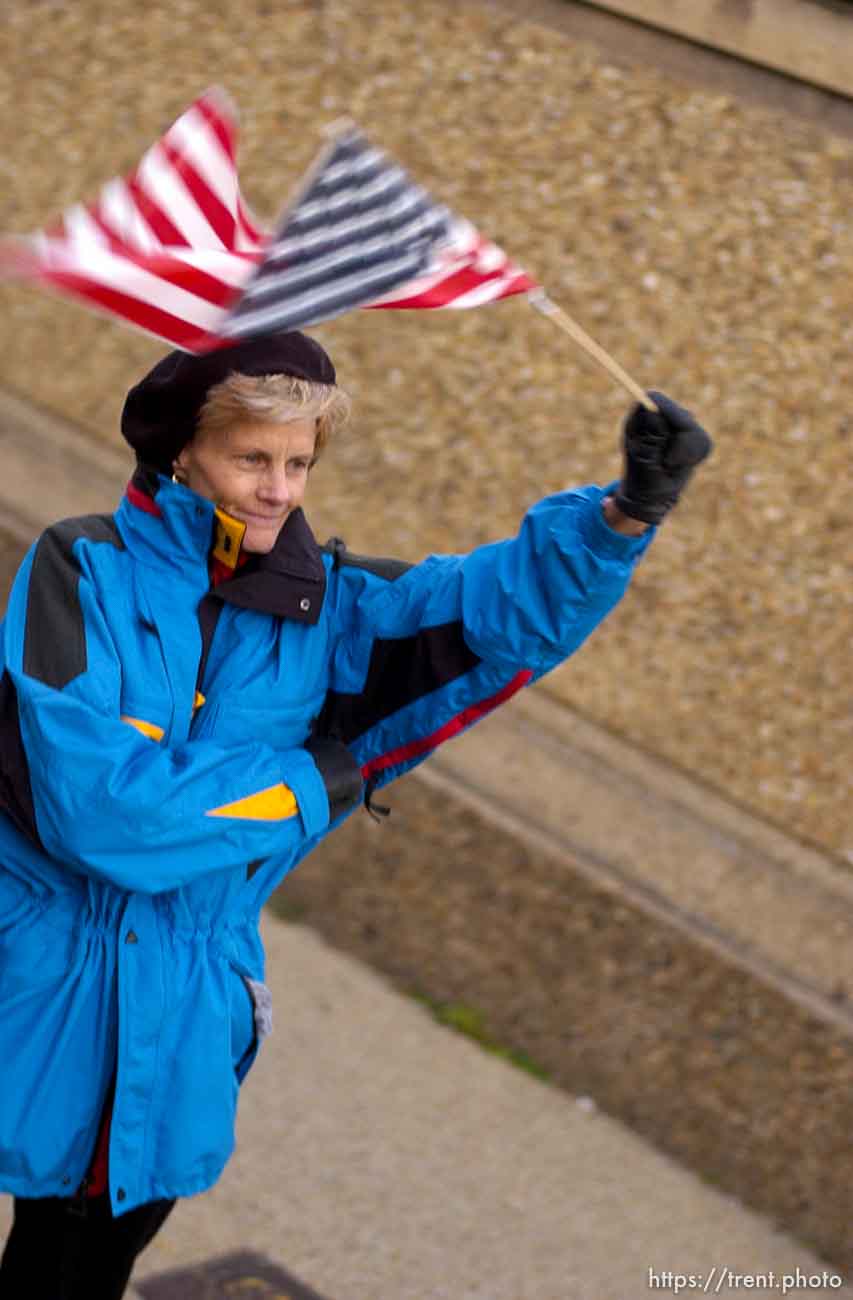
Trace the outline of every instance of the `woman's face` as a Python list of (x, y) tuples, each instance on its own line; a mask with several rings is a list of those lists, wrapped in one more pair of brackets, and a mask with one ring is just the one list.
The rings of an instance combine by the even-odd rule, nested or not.
[(247, 524), (242, 548), (250, 552), (265, 553), (271, 550), (286, 519), (303, 502), (315, 449), (316, 423), (315, 417), (306, 417), (280, 424), (271, 424), (248, 419), (238, 422), (226, 430), (206, 431), (199, 434), (182, 450), (174, 463), (179, 476), (191, 490), (213, 501), (229, 515)]

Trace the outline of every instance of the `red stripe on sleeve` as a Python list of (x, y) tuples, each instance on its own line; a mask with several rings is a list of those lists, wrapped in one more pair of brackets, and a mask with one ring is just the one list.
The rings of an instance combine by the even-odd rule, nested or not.
[(388, 768), (431, 751), (458, 734), (514, 695), (532, 679), (532, 670), (522, 670), (504, 687), (496, 694), (466, 708), (430, 735), (397, 748), (371, 760), (361, 768), (362, 776), (365, 781), (375, 774)]

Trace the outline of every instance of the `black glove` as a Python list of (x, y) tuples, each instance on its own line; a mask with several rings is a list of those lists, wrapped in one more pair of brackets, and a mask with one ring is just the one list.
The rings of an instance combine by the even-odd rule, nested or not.
[(358, 804), (362, 796), (362, 779), (360, 767), (345, 744), (339, 740), (313, 735), (305, 743), (304, 747), (312, 757), (325, 784), (330, 808), (330, 822)]
[(658, 391), (649, 393), (659, 412), (651, 412), (639, 404), (629, 414), (624, 427), (625, 468), (622, 480), (614, 497), (615, 505), (626, 515), (650, 524), (659, 524), (678, 500), (695, 467), (710, 454), (713, 444), (710, 437), (689, 412)]

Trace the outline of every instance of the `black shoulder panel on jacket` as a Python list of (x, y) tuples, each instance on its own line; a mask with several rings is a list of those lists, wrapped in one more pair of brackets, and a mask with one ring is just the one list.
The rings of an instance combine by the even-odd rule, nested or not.
[(24, 673), (59, 690), (87, 669), (87, 659), (84, 620), (78, 593), (80, 570), (73, 552), (74, 543), (82, 538), (94, 543), (106, 543), (125, 549), (112, 515), (91, 515), (62, 521), (48, 528), (37, 544), (29, 582), (23, 658)]
[(361, 556), (348, 551), (345, 542), (339, 538), (332, 538), (321, 548), (325, 553), (333, 555), (335, 570), (342, 566), (359, 568), (390, 581), (397, 579), (413, 566), (409, 563), (391, 558)]
[(4, 671), (0, 680), (0, 810), (8, 814), (14, 825), (38, 847), (43, 847), (37, 830), (28, 763), (20, 731), (17, 693), (8, 671)]
[(354, 694), (329, 691), (317, 722), (317, 732), (350, 743), (374, 725), (427, 694), (444, 686), (475, 668), (481, 661), (465, 642), (461, 620), (419, 630), (413, 636), (385, 639), (377, 638), (373, 644), (364, 690)]

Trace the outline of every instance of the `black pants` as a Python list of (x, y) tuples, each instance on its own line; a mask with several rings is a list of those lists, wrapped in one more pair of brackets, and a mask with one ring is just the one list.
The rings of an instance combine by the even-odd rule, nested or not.
[(0, 1265), (0, 1300), (120, 1300), (124, 1293), (137, 1255), (146, 1247), (164, 1223), (175, 1203), (172, 1199), (151, 1202), (114, 1219), (107, 1194), (80, 1202), (65, 1198), (15, 1199), (13, 1224)]

